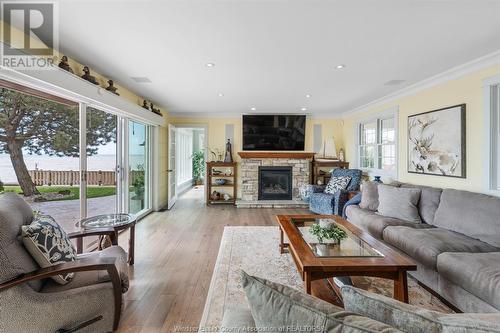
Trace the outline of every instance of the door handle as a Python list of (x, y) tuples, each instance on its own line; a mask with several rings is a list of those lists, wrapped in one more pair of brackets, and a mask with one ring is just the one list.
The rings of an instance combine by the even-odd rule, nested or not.
[(168, 169), (167, 172), (173, 172), (175, 170), (171, 169)]

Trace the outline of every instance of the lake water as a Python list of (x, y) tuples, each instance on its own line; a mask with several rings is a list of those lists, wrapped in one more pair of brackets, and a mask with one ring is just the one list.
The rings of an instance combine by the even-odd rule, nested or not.
[[(25, 154), (24, 159), (28, 170), (34, 170), (38, 167), (38, 170), (71, 171), (79, 171), (79, 158), (50, 156), (44, 155), (29, 155)], [(98, 154), (87, 158), (87, 167), (88, 171), (111, 171), (115, 170), (116, 164), (116, 155)], [(6, 184), (17, 184), (17, 180), (10, 158), (9, 154), (0, 154), (0, 180)], [(144, 155), (132, 155), (129, 157), (130, 161), (130, 166), (135, 169), (138, 164), (144, 164)]]

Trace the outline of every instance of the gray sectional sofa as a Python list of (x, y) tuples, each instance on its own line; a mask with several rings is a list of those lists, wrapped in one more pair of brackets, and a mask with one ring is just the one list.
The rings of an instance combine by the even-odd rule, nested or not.
[(500, 312), (500, 198), (482, 194), (450, 189), (444, 189), (404, 184), (396, 184), (401, 187), (416, 187), (421, 189), (420, 198), (417, 207), (422, 223), (415, 223), (380, 215), (377, 211), (361, 208), (358, 204), (346, 207), (345, 213), (349, 221), (379, 239), (405, 253), (418, 262), (418, 271), (408, 273), (422, 283), (436, 292), (453, 305), (464, 312), (474, 312), (495, 313)]

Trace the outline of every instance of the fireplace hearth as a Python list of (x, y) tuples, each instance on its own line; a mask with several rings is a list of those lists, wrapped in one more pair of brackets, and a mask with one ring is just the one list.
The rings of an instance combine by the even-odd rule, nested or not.
[(291, 200), (293, 192), (292, 183), (292, 167), (288, 166), (260, 166), (259, 169), (258, 196), (258, 200)]

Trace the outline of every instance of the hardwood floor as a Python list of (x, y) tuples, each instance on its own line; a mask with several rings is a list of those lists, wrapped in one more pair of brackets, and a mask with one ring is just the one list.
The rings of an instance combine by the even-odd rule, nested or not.
[[(305, 214), (309, 211), (305, 209), (238, 209), (233, 206), (220, 205), (207, 207), (203, 201), (203, 188), (190, 190), (180, 198), (172, 210), (159, 213), (153, 213), (137, 224), (136, 231), (135, 265), (130, 268), (131, 287), (125, 297), (125, 304), (119, 332), (168, 332), (183, 331), (187, 332), (186, 328), (192, 328), (191, 332), (196, 332), (202, 314), (224, 227), (229, 226), (264, 225), (277, 225), (273, 215), (282, 214)], [(119, 244), (125, 248), (127, 235), (121, 235)]]

